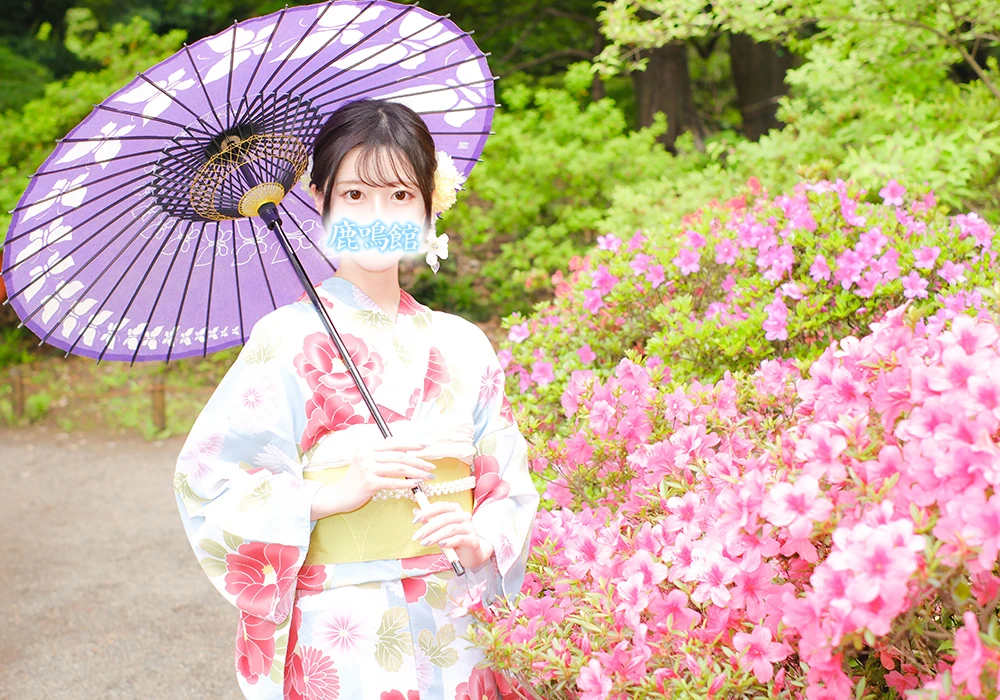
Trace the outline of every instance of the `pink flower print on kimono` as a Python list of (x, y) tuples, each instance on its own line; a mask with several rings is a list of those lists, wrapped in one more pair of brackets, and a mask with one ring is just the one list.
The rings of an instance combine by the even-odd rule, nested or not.
[[(332, 339), (327, 332), (317, 332), (304, 337), (302, 352), (295, 357), (294, 365), (299, 376), (303, 377), (312, 393), (305, 406), (307, 422), (300, 446), (303, 452), (313, 446), (324, 434), (342, 429), (355, 424), (366, 423), (367, 408), (364, 414), (357, 409), (363, 398), (335, 347)], [(374, 391), (380, 384), (384, 364), (380, 354), (370, 349), (360, 338), (346, 333), (341, 336), (347, 351), (353, 359), (370, 391)]]
[(291, 652), (286, 659), (287, 663), (283, 681), (283, 695), (286, 700), (336, 700), (340, 697), (341, 681), (332, 658), (317, 647), (298, 645), (298, 638), (302, 620), (300, 608), (295, 607), (292, 612), (287, 647)]
[(437, 348), (432, 346), (429, 350), (429, 356), (428, 367), (424, 382), (424, 401), (431, 401), (439, 397), (442, 393), (443, 387), (451, 382), (451, 378), (449, 374), (448, 369), (441, 351)]

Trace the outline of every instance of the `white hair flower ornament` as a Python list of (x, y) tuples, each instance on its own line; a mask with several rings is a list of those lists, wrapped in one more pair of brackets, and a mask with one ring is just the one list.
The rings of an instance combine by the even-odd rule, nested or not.
[(437, 165), (434, 175), (434, 188), (432, 196), (432, 214), (431, 227), (425, 238), (426, 254), (426, 261), (436, 275), (440, 268), (439, 259), (446, 259), (448, 255), (448, 242), (449, 238), (447, 234), (436, 236), (436, 217), (449, 208), (456, 202), (458, 192), (467, 178), (459, 173), (450, 155), (446, 151), (440, 150), (436, 152), (437, 158)]

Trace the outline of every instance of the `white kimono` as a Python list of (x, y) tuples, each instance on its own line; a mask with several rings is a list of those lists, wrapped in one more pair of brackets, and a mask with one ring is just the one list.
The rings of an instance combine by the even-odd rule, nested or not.
[(236, 657), (237, 680), (247, 699), (288, 698), (371, 700), (478, 700), (496, 695), (492, 671), (473, 668), (483, 655), (463, 637), (470, 618), (456, 601), (481, 589), (484, 606), (498, 596), (514, 597), (522, 586), (532, 526), (540, 499), (530, 477), (525, 440), (515, 424), (504, 389), (504, 373), (488, 338), (477, 326), (455, 315), (430, 310), (402, 291), (396, 324), (365, 294), (344, 278), (330, 277), (316, 289), (390, 428), (399, 421), (471, 424), (476, 451), (473, 520), (477, 533), (493, 544), (494, 554), (483, 566), (456, 578), (443, 554), (373, 561), (304, 565), (316, 522), (310, 519), (312, 499), (323, 482), (303, 476), (312, 455), (327, 441), (361, 423), (374, 430), (374, 421), (307, 297), (269, 313), (257, 323), (241, 353), (197, 419), (178, 459), (174, 484), (182, 521), (199, 563), (219, 592), (239, 609)]

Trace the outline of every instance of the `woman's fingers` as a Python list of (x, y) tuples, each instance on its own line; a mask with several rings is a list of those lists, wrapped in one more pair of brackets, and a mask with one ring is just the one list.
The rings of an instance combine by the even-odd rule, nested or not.
[(423, 478), (405, 479), (380, 478), (377, 485), (380, 490), (389, 490), (412, 489), (423, 483)]
[(430, 443), (411, 438), (397, 437), (393, 436), (382, 440), (371, 448), (377, 451), (395, 450), (399, 451), (418, 450), (427, 448)]
[(424, 524), (417, 530), (416, 539), (425, 539), (428, 535), (432, 535), (438, 530), (444, 527), (457, 526), (461, 526), (468, 529), (471, 519), (471, 515), (456, 505), (458, 504), (448, 503), (449, 506), (455, 506), (456, 509), (449, 509), (443, 512), (439, 512), (435, 514), (428, 515), (430, 509), (422, 511), (420, 519)]
[(444, 539), (461, 536), (466, 536), (470, 534), (470, 529), (468, 524), (464, 521), (460, 523), (447, 523), (433, 529), (425, 530), (422, 527), (413, 537), (414, 540), (419, 541), (426, 546), (430, 544), (439, 542)]
[(459, 504), (449, 501), (436, 501), (429, 504), (427, 508), (422, 510), (414, 509), (414, 513), (419, 516), (419, 519), (425, 521), (439, 514), (446, 513), (457, 513), (463, 510)]
[(377, 477), (390, 478), (406, 478), (424, 480), (431, 478), (433, 475), (421, 468), (402, 464), (387, 464), (384, 466), (379, 466), (375, 468), (374, 472)]
[(400, 452), (383, 452), (373, 455), (373, 460), (382, 463), (394, 463), (392, 462), (407, 464), (429, 470), (436, 468), (436, 464), (415, 456)]

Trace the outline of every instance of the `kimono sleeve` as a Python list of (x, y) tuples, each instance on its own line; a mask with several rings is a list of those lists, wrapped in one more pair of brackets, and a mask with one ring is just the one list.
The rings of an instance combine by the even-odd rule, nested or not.
[(531, 477), (527, 454), (527, 441), (517, 427), (504, 386), (504, 373), (496, 354), (484, 333), (480, 335), (484, 344), (480, 390), (474, 415), (474, 442), (478, 453), (473, 462), (477, 482), (474, 494), (473, 523), (478, 534), (492, 544), (494, 551), (486, 566), (486, 585), (482, 603), (487, 606), (499, 595), (510, 601), (520, 592), (525, 574), (533, 526), (540, 499)]
[(222, 595), (244, 612), (279, 625), (289, 614), (294, 598), (297, 573), (304, 562), (315, 521), (311, 520), (312, 501), (321, 484), (316, 480), (304, 480), (296, 442), (303, 423), (304, 404), (291, 361), (283, 352), (282, 339), (288, 332), (290, 320), (278, 310), (259, 320), (238, 357), (201, 412), (187, 438), (175, 466), (174, 490), (186, 534), (203, 570)]

